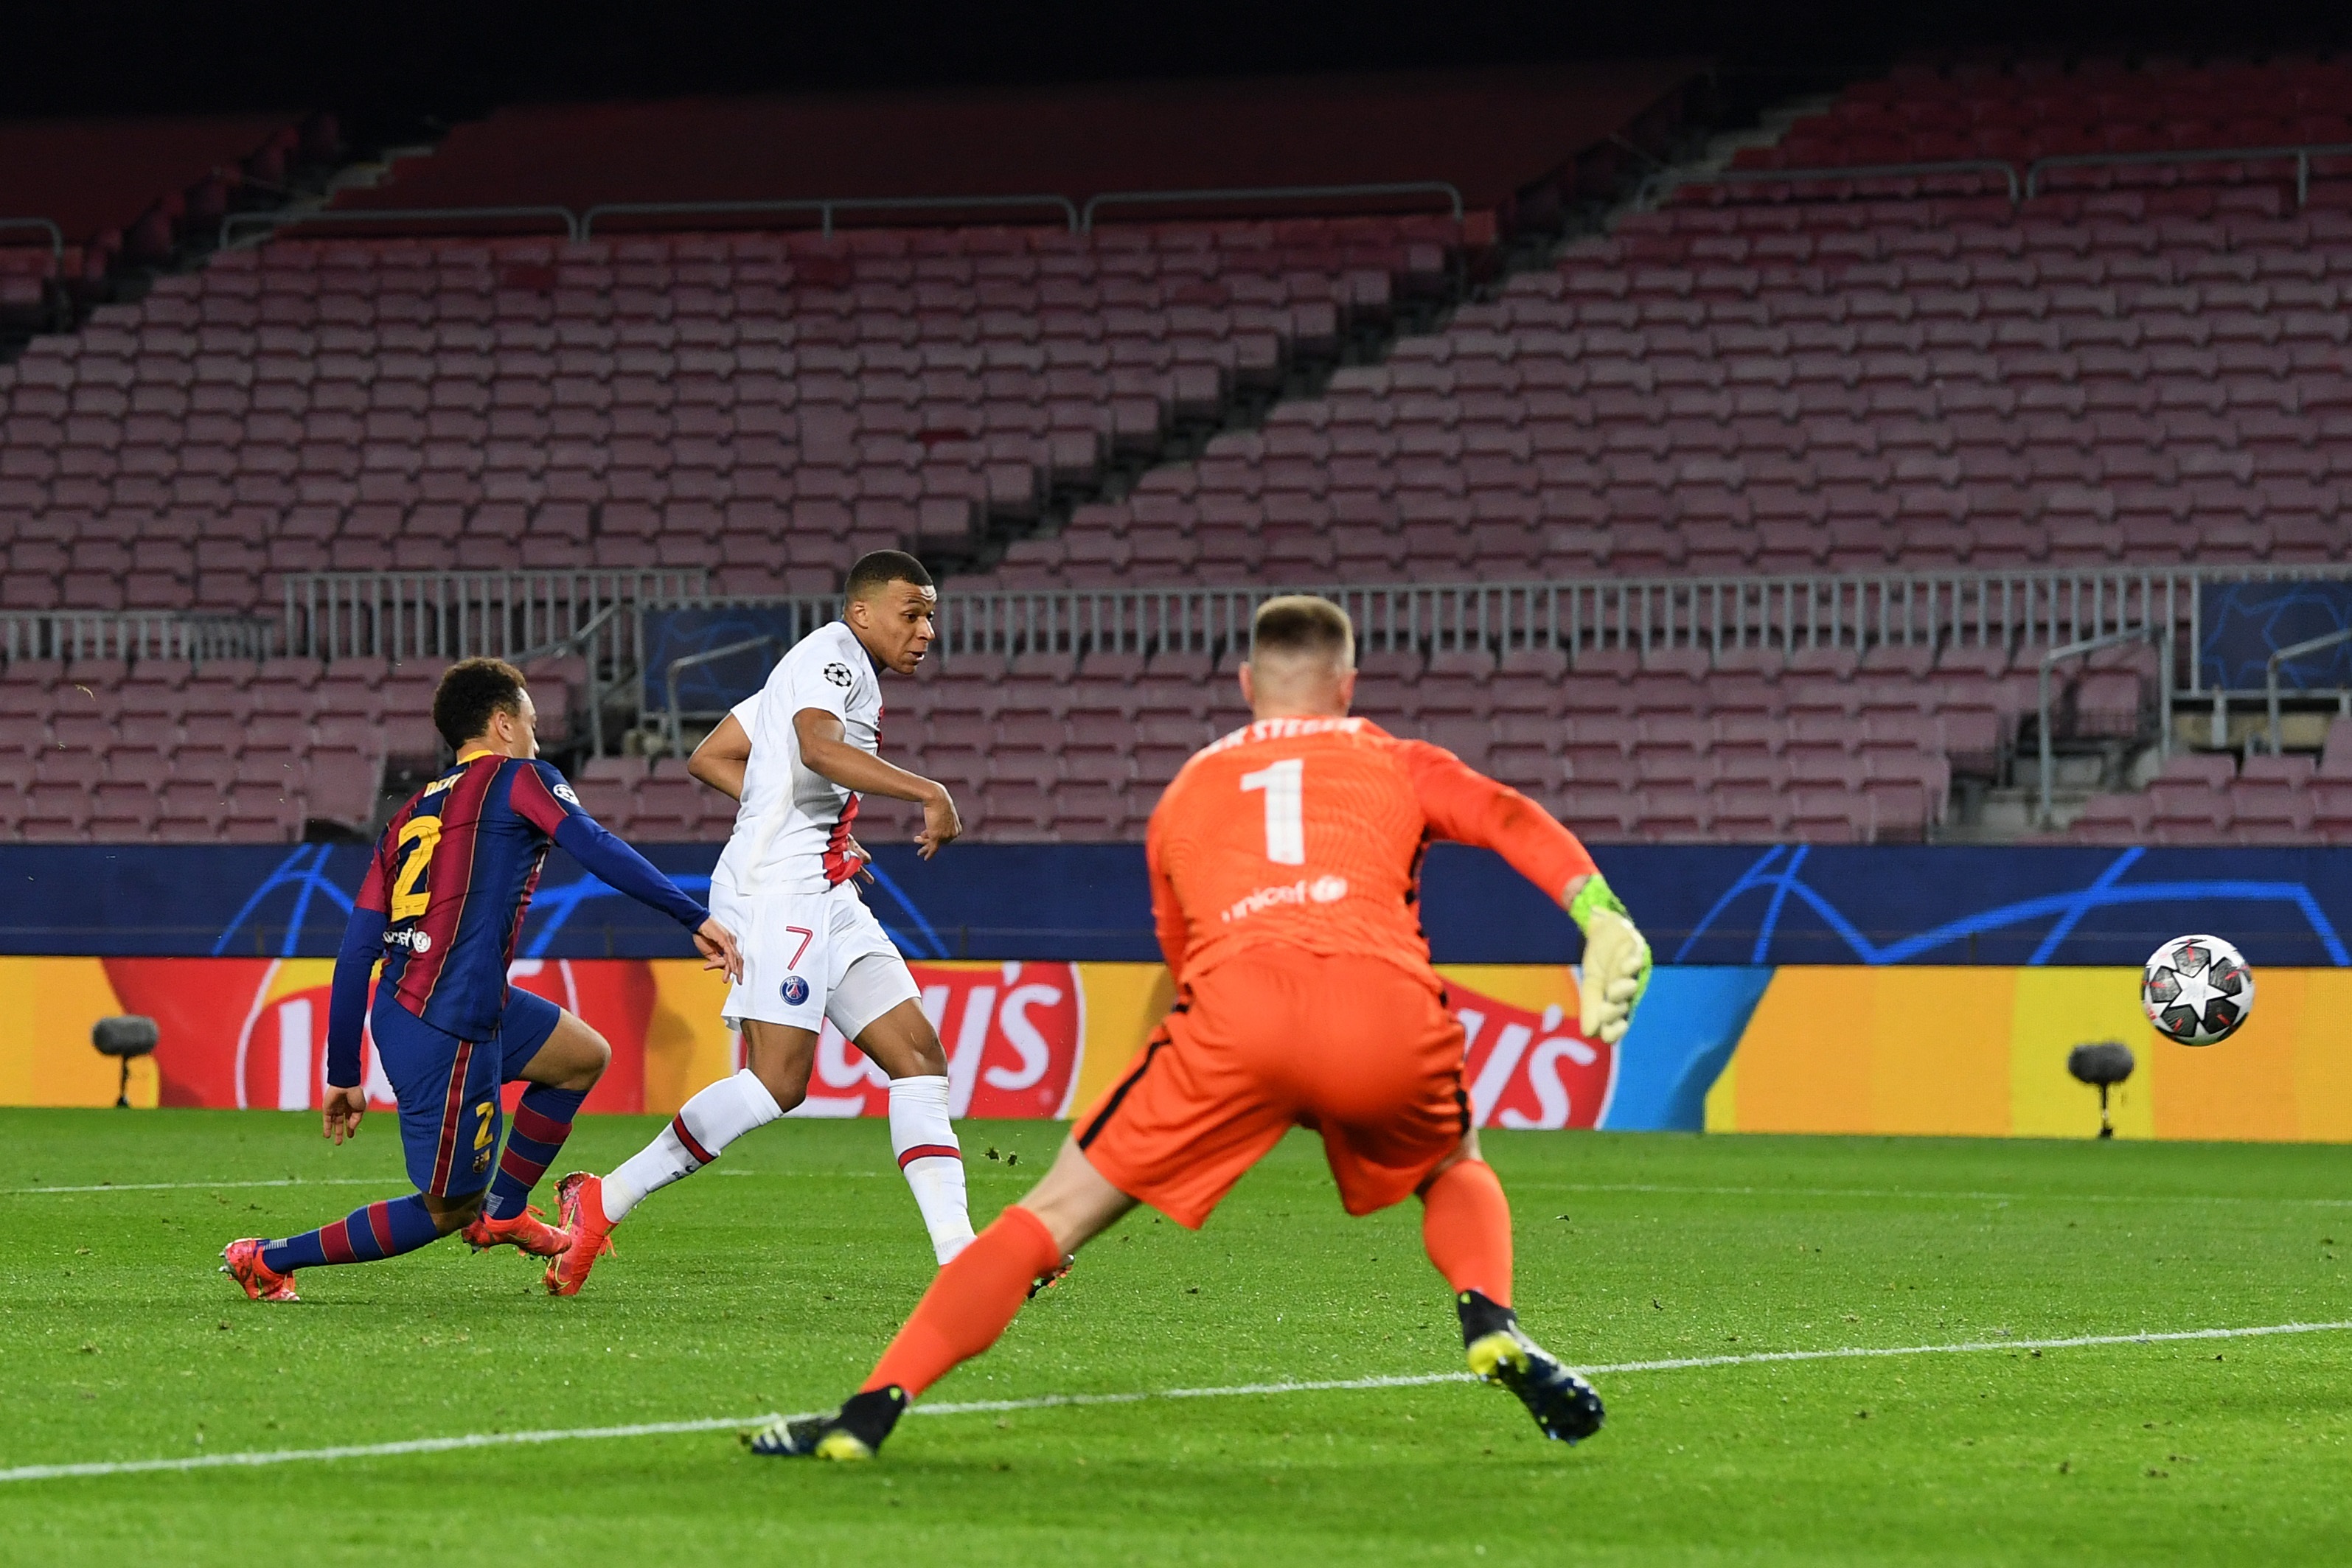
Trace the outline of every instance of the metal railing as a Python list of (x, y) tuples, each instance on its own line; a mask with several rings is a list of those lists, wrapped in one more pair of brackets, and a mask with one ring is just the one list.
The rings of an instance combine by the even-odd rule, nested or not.
[[(320, 573), (289, 574), (284, 580), (284, 632), (286, 652), (314, 659), (509, 657), (580, 636), (611, 607), (706, 592), (709, 571), (699, 568), (585, 570), (566, 571)], [(634, 631), (615, 619), (609, 628), (617, 646), (629, 645)]]
[(510, 662), (521, 667), (550, 657), (581, 656), (585, 667), (584, 695), (588, 710), (593, 756), (604, 756), (604, 700), (616, 681), (614, 666), (618, 654), (629, 645), (619, 620), (628, 606), (616, 601), (599, 612), (574, 633), (510, 654)]
[(2265, 684), (2268, 747), (2273, 756), (2278, 755), (2282, 748), (2282, 697), (2281, 673), (2284, 665), (2304, 656), (2352, 641), (2352, 628), (2345, 628), (2279, 649), (2271, 653), (2266, 661)]
[(566, 239), (576, 243), (583, 237), (582, 219), (568, 207), (550, 204), (502, 206), (323, 209), (307, 212), (281, 211), (231, 214), (222, 219), (218, 238), (219, 248), (229, 248), (238, 229), (256, 230), (273, 235), (279, 229), (323, 223), (342, 224), (361, 223), (460, 224), (542, 219), (561, 220)]
[(33, 229), (43, 231), (47, 235), (53, 259), (61, 258), (65, 243), (63, 230), (59, 225), (49, 219), (38, 217), (0, 217), (0, 232)]
[(685, 670), (758, 649), (767, 649), (781, 654), (780, 639), (774, 636), (757, 636), (671, 660), (665, 671), (667, 701), (665, 728), (670, 756), (682, 755), (682, 714), (678, 691), (678, 678)]
[[(1353, 617), (1364, 649), (1562, 647), (1573, 654), (1610, 650), (1863, 648), (1875, 645), (2030, 646), (2073, 643), (2145, 626), (2188, 627), (2196, 611), (2196, 570), (1927, 573), (1863, 577), (1662, 578), (1441, 585), (1325, 585), (962, 591), (950, 580), (937, 612), (937, 651), (943, 660), (1037, 651), (1216, 653), (1246, 644), (1255, 605), (1278, 592), (1315, 591), (1334, 599)], [(727, 605), (791, 610), (803, 628), (823, 623), (838, 601), (828, 596), (730, 598), (696, 595), (639, 601), (642, 612)]]
[(2041, 656), (2037, 671), (2038, 755), (2038, 825), (2046, 830), (2053, 826), (2053, 796), (2054, 750), (2053, 729), (2052, 675), (2060, 664), (2134, 642), (2153, 641), (2159, 649), (2158, 758), (2168, 760), (2170, 753), (2176, 647), (2174, 625), (2168, 623), (2143, 625), (2052, 648)]
[(166, 660), (196, 663), (221, 660), (260, 660), (280, 652), (279, 627), (266, 618), (196, 615), (163, 612), (0, 612), (0, 660)]
[(604, 203), (579, 212), (560, 204), (330, 209), (231, 214), (221, 221), (217, 244), (226, 249), (242, 234), (271, 234), (314, 224), (467, 225), (542, 220), (561, 225), (565, 238), (575, 244), (589, 239), (599, 223), (620, 218), (816, 214), (821, 234), (833, 236), (839, 214), (866, 213), (952, 214), (1015, 212), (1053, 213), (1070, 234), (1091, 233), (1097, 213), (1108, 207), (1372, 200), (1423, 195), (1442, 198), (1454, 221), (1464, 218), (1466, 204), (1459, 188), (1446, 181), (1100, 193), (1081, 206), (1066, 195), (1052, 193), (965, 196), (845, 197), (729, 201)]
[(1106, 207), (1232, 204), (1293, 201), (1351, 201), (1357, 198), (1381, 198), (1428, 195), (1442, 196), (1447, 199), (1452, 218), (1458, 223), (1465, 214), (1465, 200), (1459, 189), (1447, 181), (1424, 181), (1398, 183), (1102, 193), (1089, 198), (1076, 218), (1076, 232), (1092, 233), (1097, 213)]
[(1953, 160), (1848, 166), (1812, 166), (1792, 169), (1744, 169), (1685, 174), (1665, 173), (1644, 182), (1640, 204), (1652, 208), (1674, 192), (1688, 186), (1829, 183), (1927, 177), (1973, 172), (2003, 176), (2012, 207), (2048, 193), (2044, 174), (2062, 169), (2221, 162), (2294, 162), (2296, 207), (2307, 204), (2313, 159), (2326, 157), (2352, 157), (2352, 143), (2313, 143), (2256, 147), (2155, 150), (2147, 152), (2053, 154), (2031, 160), (2022, 165), (2002, 159)]
[(581, 215), (574, 238), (590, 238), (599, 217), (787, 214), (798, 213), (817, 213), (821, 235), (829, 238), (835, 232), (836, 213), (898, 212), (929, 213), (1058, 210), (1071, 234), (1082, 232), (1081, 214), (1069, 198), (1055, 193), (984, 196), (865, 198), (824, 198), (787, 200), (603, 204), (589, 208)]
[(1675, 191), (1694, 185), (1736, 185), (1785, 183), (1811, 183), (1928, 177), (1964, 173), (2002, 175), (2012, 208), (2027, 194), (2017, 167), (2007, 160), (1974, 159), (1843, 166), (1818, 166), (1786, 169), (1743, 169), (1680, 175), (1670, 173), (1644, 182), (1640, 204), (1652, 208)]
[(2168, 150), (2140, 152), (2099, 152), (2050, 155), (2033, 160), (2025, 168), (2024, 196), (2030, 200), (2038, 193), (2042, 172), (2062, 168), (2173, 164), (2200, 162), (2252, 162), (2293, 161), (2295, 166), (2295, 193), (2298, 210), (2307, 203), (2313, 158), (2327, 156), (2352, 156), (2352, 144), (2333, 143), (2228, 149)]

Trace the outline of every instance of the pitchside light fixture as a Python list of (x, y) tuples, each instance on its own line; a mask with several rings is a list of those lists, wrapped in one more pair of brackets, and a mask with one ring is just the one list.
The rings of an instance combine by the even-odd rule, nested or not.
[(2070, 1052), (2067, 1062), (2069, 1072), (2078, 1081), (2098, 1088), (2100, 1099), (2100, 1139), (2110, 1139), (2114, 1134), (2109, 1111), (2109, 1089), (2128, 1080), (2136, 1067), (2135, 1056), (2127, 1046), (2116, 1040), (2078, 1044)]
[(129, 1108), (128, 1082), (131, 1060), (152, 1053), (159, 1041), (159, 1030), (153, 1019), (134, 1015), (102, 1018), (92, 1028), (92, 1044), (99, 1052), (117, 1058), (121, 1065), (116, 1108)]

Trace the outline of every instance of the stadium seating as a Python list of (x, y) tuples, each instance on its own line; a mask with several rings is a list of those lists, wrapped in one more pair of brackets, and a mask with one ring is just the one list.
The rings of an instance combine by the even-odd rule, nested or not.
[[(339, 131), (332, 116), (314, 115), (298, 127), (274, 116), (151, 117), (104, 120), (20, 120), (0, 126), (0, 219), (15, 220), (0, 229), (0, 329), (20, 333), (56, 326), (69, 318), (72, 303), (101, 298), (106, 276), (119, 260), (151, 265), (169, 260), (185, 244), (210, 246), (224, 215), (247, 203), (273, 206), (283, 199), (289, 166), (325, 162), (338, 148)], [(55, 225), (61, 246), (53, 251), (50, 234), (26, 220)]]
[(2341, 300), (2352, 269), (2352, 209), (2284, 214), (2276, 190), (2189, 187), (2166, 200), (2133, 192), (2042, 204), (2021, 220), (2001, 198), (1675, 207), (1626, 218), (1609, 238), (1576, 245), (1556, 270), (1512, 278), (1498, 301), (1465, 306), (1443, 332), (1402, 340), (1385, 364), (1339, 371), (1323, 396), (1279, 404), (1260, 430), (1218, 436), (1197, 463), (1154, 469), (1126, 500), (1082, 507), (1062, 536), (1017, 544), (994, 580), (1006, 585), (1104, 584), (1139, 572), (1178, 580), (1482, 580), (1616, 574), (1857, 571), (2151, 561), (2324, 561), (2347, 556), (2332, 433), (2352, 406), (2339, 364), (2347, 333)]
[[(2324, 159), (2299, 210), (2287, 165), (2198, 164), (2075, 170), (2018, 208), (1996, 182), (1880, 181), (1844, 189), (1693, 184), (1456, 313), (1444, 331), (1403, 339), (1383, 364), (1341, 371), (1323, 396), (1280, 404), (1260, 430), (1220, 436), (1196, 463), (1155, 469), (1125, 500), (1081, 508), (1064, 535), (1017, 545), (995, 580), (1007, 585), (1097, 584), (1140, 574), (1182, 580), (1459, 580), (1611, 574), (1845, 571), (2159, 561), (2333, 560), (2347, 554), (2331, 434), (2352, 404), (2341, 374), (2352, 252), (2352, 183)], [(1760, 165), (1855, 165), (1889, 160), (2350, 141), (2338, 63), (2283, 62), (2259, 68), (1907, 72), (1861, 87), (1743, 161)], [(1956, 115), (1981, 131), (1965, 148), (1932, 129)], [(1893, 146), (1874, 125), (1918, 123)]]
[[(1433, 293), (1462, 259), (1452, 221), (1382, 218), (1139, 225), (1080, 236), (1038, 229), (522, 239), (286, 240), (228, 256), (0, 370), (0, 534), (10, 552), (0, 607), (268, 609), (276, 574), (320, 569), (709, 566), (723, 595), (825, 590), (857, 549), (971, 532), (984, 515), (1036, 515), (1217, 419), (1239, 388), (1276, 394), (1300, 358), (1331, 358), (1406, 292)], [(2352, 557), (2340, 504), (2352, 254), (2352, 185), (2322, 166), (2305, 206), (2275, 178), (2226, 166), (2210, 179), (2091, 177), (2023, 204), (1932, 184), (1797, 194), (1696, 186), (1464, 304), (1445, 321), (1178, 461), (1146, 466), (1126, 498), (1079, 506), (1063, 531), (1020, 542), (971, 588), (1431, 581), (2154, 563), (2326, 562)], [(1360, 711), (1491, 768), (1599, 839), (1904, 841), (1935, 831), (1957, 772), (1982, 778), (2033, 706), (2032, 648), (1633, 653), (1517, 647), (1368, 654)], [(394, 745), (338, 752), (344, 713), (419, 714), (417, 692), (339, 665), (165, 678), (151, 706), (79, 710), (84, 671), (24, 667), (1, 686), (0, 832), (286, 838), (310, 820), (344, 821)], [(1204, 654), (1105, 656), (1081, 647), (948, 664), (891, 695), (887, 735), (958, 788), (975, 833), (993, 839), (1130, 838), (1181, 757), (1242, 716), (1228, 669)], [(2319, 138), (2325, 68), (2290, 63), (2252, 72), (2093, 68), (2056, 89), (2033, 70), (1944, 69), (1913, 93), (1864, 83), (1760, 156), (1784, 166), (1878, 162), (1899, 120), (1905, 156), (2021, 158), (2076, 148), (2074, 99), (2122, 150), (2252, 131), (2231, 117), (2258, 100)], [(2317, 759), (2179, 757), (2147, 792), (2101, 798), (2063, 836), (2081, 841), (2352, 840), (2352, 739)], [(718, 837), (728, 814), (671, 759), (603, 758), (582, 769), (583, 798), (623, 831), (652, 839)], [(2070, 711), (2138, 724), (2151, 676), (2128, 666), (2085, 675)], [(277, 688), (316, 747), (228, 727)], [(908, 814), (871, 801), (870, 831), (890, 837)], [(158, 759), (198, 802), (166, 800)]]
[(272, 574), (322, 570), (711, 565), (723, 593), (823, 591), (860, 548), (970, 532), (983, 510), (1034, 511), (1056, 486), (1095, 484), (1115, 458), (1148, 456), (1178, 423), (1214, 419), (1237, 386), (1276, 387), (1296, 355), (1335, 352), (1344, 335), (1385, 314), (1399, 291), (1432, 288), (1451, 265), (1452, 220), (1392, 219), (1124, 228), (1087, 239), (1046, 230), (638, 237), (566, 247), (543, 240), (285, 242), (226, 256), (1, 367), (0, 519), (12, 552), (1, 607), (267, 609)]
[[(2034, 661), (1993, 650), (1881, 649), (1859, 658), (1850, 650), (1732, 650), (1713, 663), (1699, 650), (1587, 652), (1572, 668), (1557, 647), (1362, 656), (1356, 710), (1397, 733), (1431, 739), (1536, 797), (1598, 841), (1918, 841), (1943, 816), (1954, 766), (1986, 771), (2019, 714), (2033, 707)], [(1022, 655), (1007, 660), (962, 661), (887, 695), (886, 739), (905, 741), (958, 795), (975, 831), (994, 841), (1139, 837), (1158, 792), (1199, 744), (1244, 721), (1228, 658)], [(866, 802), (873, 832), (912, 831), (914, 816), (885, 801)], [(2137, 709), (2138, 677), (2122, 671)]]
[(1743, 152), (1741, 167), (1788, 169), (1985, 159), (2023, 162), (2050, 156), (2352, 143), (2352, 62), (2284, 57), (2261, 63), (2150, 61), (2136, 67), (2116, 59), (2089, 59), (2068, 68), (2052, 60), (1917, 62), (1843, 91), (1825, 114), (1799, 121), (1777, 145)]
[(2074, 842), (2182, 844), (2225, 842), (2294, 845), (2352, 843), (2352, 720), (2338, 720), (2330, 726), (2322, 754), (2254, 755), (2240, 760), (2221, 752), (2176, 755), (2145, 791), (2101, 795), (2059, 838)]
[[(438, 667), (283, 660), (197, 667), (161, 661), (19, 662), (0, 673), (0, 839), (283, 842), (301, 838), (311, 823), (346, 831), (365, 827), (374, 816), (390, 758), (429, 770), (445, 752), (428, 717)], [(550, 660), (530, 668), (543, 745), (559, 746), (567, 737), (573, 695), (584, 674), (575, 661)]]
[[(1571, 673), (1556, 647), (1364, 656), (1358, 709), (1397, 733), (1431, 738), (1528, 792), (1602, 840), (1790, 839), (1810, 841), (1917, 841), (1941, 818), (1954, 768), (1982, 772), (2033, 695), (2033, 659), (1988, 649), (1837, 651), (1731, 651), (1713, 664), (1696, 652), (1589, 651)], [(311, 822), (352, 825), (368, 820), (388, 756), (429, 768), (441, 749), (425, 717), (437, 669), (278, 660), (237, 665), (17, 664), (0, 676), (0, 836), (286, 842)], [(946, 662), (886, 689), (885, 741), (954, 788), (974, 834), (1001, 841), (1137, 837), (1159, 790), (1193, 748), (1244, 721), (1228, 658), (1054, 653)], [(732, 818), (730, 803), (687, 778), (679, 758), (604, 758), (580, 768), (583, 802), (621, 831), (657, 841), (721, 838)], [(584, 674), (575, 660), (532, 666), (543, 744), (562, 745)], [(866, 803), (868, 830), (882, 838), (913, 828), (910, 812), (878, 798)], [(2141, 676), (2119, 674), (2136, 708)]]

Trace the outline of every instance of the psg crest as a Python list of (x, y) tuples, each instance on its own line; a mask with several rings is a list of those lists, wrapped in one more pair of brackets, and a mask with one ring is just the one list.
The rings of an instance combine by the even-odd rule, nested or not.
[(806, 1001), (810, 993), (810, 988), (806, 980), (799, 975), (788, 976), (782, 985), (781, 991), (782, 998), (787, 1005), (799, 1006)]

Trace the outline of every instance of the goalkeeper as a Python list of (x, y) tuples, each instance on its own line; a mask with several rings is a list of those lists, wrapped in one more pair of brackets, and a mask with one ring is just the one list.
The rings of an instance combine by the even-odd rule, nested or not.
[(1419, 920), (1417, 877), (1424, 845), (1435, 838), (1487, 846), (1566, 907), (1586, 934), (1580, 1022), (1587, 1038), (1620, 1041), (1650, 976), (1649, 948), (1576, 838), (1535, 803), (1428, 743), (1392, 737), (1348, 713), (1355, 685), (1352, 626), (1337, 604), (1294, 595), (1261, 606), (1240, 685), (1256, 720), (1190, 758), (1157, 805), (1147, 839), (1155, 920), (1179, 999), (1134, 1066), (1079, 1119), (1047, 1176), (943, 1269), (860, 1391), (830, 1416), (781, 1420), (751, 1440), (757, 1453), (844, 1459), (871, 1457), (911, 1399), (996, 1340), (1034, 1287), (1140, 1202), (1196, 1228), (1243, 1175), (1294, 1125), (1318, 1132), (1347, 1212), (1362, 1216), (1418, 1195), (1427, 1254), (1452, 1288), (1470, 1368), (1517, 1396), (1546, 1436), (1572, 1442), (1599, 1430), (1603, 1408), (1593, 1389), (1519, 1328), (1512, 1304), (1512, 1218), (1499, 1180), (1481, 1158), (1463, 1081), (1464, 1032), (1448, 1010)]

